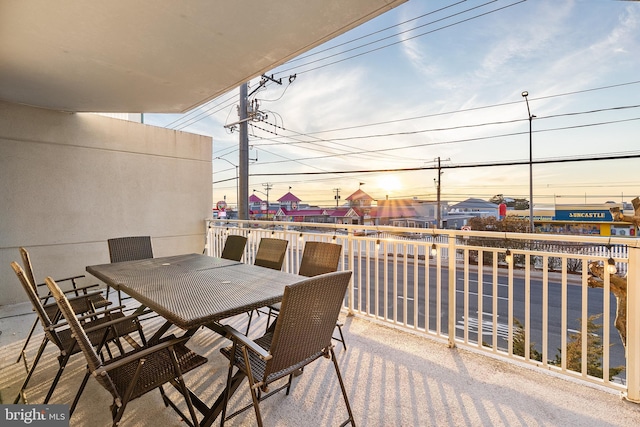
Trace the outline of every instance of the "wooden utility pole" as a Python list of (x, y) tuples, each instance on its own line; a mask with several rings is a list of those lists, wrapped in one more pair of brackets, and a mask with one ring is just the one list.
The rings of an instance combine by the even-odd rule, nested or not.
[(249, 215), (248, 200), (249, 196), (248, 187), (249, 157), (248, 152), (248, 126), (247, 122), (248, 118), (247, 103), (248, 84), (244, 83), (240, 86), (239, 119), (239, 173), (238, 192), (239, 196), (238, 205), (238, 218), (244, 220), (249, 220)]

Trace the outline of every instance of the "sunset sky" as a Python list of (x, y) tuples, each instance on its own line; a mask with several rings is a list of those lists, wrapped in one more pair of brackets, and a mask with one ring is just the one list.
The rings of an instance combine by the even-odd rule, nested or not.
[[(527, 91), (532, 120), (534, 204), (629, 201), (640, 193), (640, 2), (591, 0), (587, 1), (423, 1), (411, 0), (397, 8), (270, 72), (282, 85), (269, 81), (252, 95), (267, 118), (250, 124), (251, 157), (249, 193), (271, 183), (270, 200), (276, 200), (290, 190), (311, 205), (333, 205), (337, 188), (343, 200), (360, 187), (374, 198), (416, 197), (435, 200), (436, 158), (441, 158), (442, 199), (453, 203), (472, 197), (487, 199), (496, 194), (520, 198), (529, 198), (529, 115), (522, 91)], [(237, 121), (238, 91), (227, 94), (183, 115), (145, 115), (145, 123), (213, 136), (213, 156), (226, 159), (214, 160), (213, 201), (225, 199), (234, 208), (236, 204), (236, 167), (238, 163), (238, 132), (232, 132), (223, 125)], [(250, 82), (249, 93), (258, 88), (259, 77)]]

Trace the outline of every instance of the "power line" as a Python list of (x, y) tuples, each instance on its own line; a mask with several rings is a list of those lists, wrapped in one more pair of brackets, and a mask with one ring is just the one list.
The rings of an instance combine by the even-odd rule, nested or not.
[[(358, 129), (386, 124), (394, 124), (406, 121), (428, 118), (458, 113), (505, 106), (522, 103), (519, 101), (514, 101), (512, 102), (504, 103), (447, 112), (393, 120), (368, 124), (325, 130), (304, 134), (306, 136), (311, 136), (320, 133), (325, 133), (348, 130)], [(638, 108), (640, 105), (632, 105), (630, 106), (622, 106), (579, 112), (574, 112), (538, 117), (536, 121), (547, 118), (555, 118), (559, 117), (585, 114), (626, 109)], [(515, 120), (469, 125), (465, 125), (443, 128), (426, 129), (415, 131), (411, 133), (416, 133), (436, 131), (453, 130), (468, 127), (479, 127), (494, 124), (507, 124), (528, 121), (528, 119), (513, 119)], [(590, 89), (579, 91), (536, 98), (531, 98), (532, 101), (587, 92), (615, 87), (640, 83), (640, 81), (635, 81), (622, 84)], [(394, 136), (408, 134), (400, 131), (400, 133), (377, 134), (371, 135), (376, 137), (381, 136)], [(322, 139), (325, 141), (345, 140), (344, 139)], [(361, 136), (360, 138), (364, 138), (368, 136)], [(263, 145), (271, 145), (269, 144), (260, 144)]]
[[(385, 45), (348, 57), (312, 68), (300, 71), (296, 71), (296, 74), (303, 74), (333, 65), (371, 53), (420, 37), (457, 25), (506, 9), (526, 1), (527, 0), (521, 0), (514, 3), (468, 18), (413, 36), (408, 38)], [(316, 60), (309, 63), (283, 70), (277, 73), (286, 73), (311, 64), (339, 55), (335, 54), (327, 57)], [(492, 0), (492, 1), (476, 7), (468, 9), (467, 11), (492, 3), (497, 0)], [(450, 16), (455, 16), (466, 11), (463, 11)], [(373, 43), (368, 43), (360, 47), (368, 45)], [(355, 50), (350, 48), (348, 51)]]
[[(445, 141), (431, 142), (403, 146), (401, 147), (390, 147), (373, 150), (371, 149), (353, 152), (352, 154), (393, 151), (409, 149), (430, 146), (444, 145), (485, 140), (528, 134), (530, 132), (517, 132), (470, 138)], [(534, 131), (533, 133), (538, 133), (589, 127), (640, 120), (640, 116), (635, 118), (618, 120), (596, 123), (552, 128)], [(363, 139), (368, 138), (394, 136), (392, 135), (368, 135), (370, 136), (343, 138), (337, 140)], [(297, 160), (307, 160), (343, 156), (341, 155), (333, 155), (319, 156), (311, 158), (303, 158)], [(280, 162), (270, 162), (265, 164), (282, 163)]]
[[(397, 27), (400, 27), (410, 22), (416, 21), (421, 18), (428, 16), (460, 4), (466, 2), (466, 0), (462, 0), (449, 5), (404, 21), (400, 23), (396, 24), (350, 40), (341, 43), (309, 54), (304, 54), (288, 61), (287, 64), (299, 61), (326, 52), (369, 37)], [(413, 29), (419, 28), (418, 26)], [(394, 35), (398, 35), (399, 33)]]
[[(177, 119), (163, 126), (167, 128), (177, 127), (197, 117), (199, 117), (203, 114), (208, 112), (218, 107), (220, 104), (227, 103), (236, 97), (235, 93), (233, 95), (219, 102), (220, 97), (210, 101), (198, 107), (183, 115)], [(208, 104), (212, 104), (217, 102), (217, 104), (207, 109), (206, 108), (204, 112), (200, 110)], [(189, 117), (194, 115), (195, 117)]]
[[(321, 172), (296, 172), (264, 173), (250, 174), (250, 176), (291, 176), (308, 175), (331, 174), (375, 173), (400, 172), (428, 170), (437, 170), (438, 166), (420, 166), (422, 167), (404, 168), (394, 168), (341, 171)], [(543, 159), (534, 160), (532, 164), (548, 164), (573, 162), (594, 161), (633, 159), (640, 158), (640, 152), (633, 152), (634, 154), (629, 153), (625, 154), (613, 155), (606, 156), (602, 155), (585, 157), (571, 157)], [(529, 160), (513, 161), (487, 163), (465, 164), (440, 166), (441, 169), (457, 169), (470, 168), (493, 167), (508, 166), (529, 165)]]
[[(313, 137), (314, 141), (307, 141), (292, 137), (293, 136), (282, 136), (294, 142), (293, 144), (314, 144), (314, 147), (303, 147), (309, 150), (325, 153), (330, 153), (335, 154), (335, 151), (339, 150), (344, 154), (348, 154), (353, 156), (357, 155), (362, 158), (377, 159), (381, 158), (375, 153), (371, 153), (367, 152), (363, 153), (353, 153), (353, 147), (346, 144), (343, 144), (329, 140)], [(275, 142), (273, 138), (256, 137), (260, 140), (274, 141), (274, 144), (256, 144), (263, 149), (264, 146), (273, 145), (278, 145), (287, 144), (287, 142)], [(405, 161), (415, 161), (415, 159), (385, 154), (385, 158), (387, 161), (391, 157)], [(317, 142), (324, 142), (346, 148), (331, 148), (322, 146)], [(255, 128), (278, 136), (275, 132), (267, 130), (257, 125), (251, 125)], [(305, 136), (304, 134), (287, 129), (289, 131), (297, 134), (301, 136)]]

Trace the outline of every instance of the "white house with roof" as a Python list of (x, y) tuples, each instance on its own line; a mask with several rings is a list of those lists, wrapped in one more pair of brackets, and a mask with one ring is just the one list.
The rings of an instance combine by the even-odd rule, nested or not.
[(499, 205), (477, 198), (469, 198), (464, 201), (451, 205), (448, 214), (453, 215), (459, 214), (480, 217), (487, 217), (492, 216), (498, 218), (499, 216)]

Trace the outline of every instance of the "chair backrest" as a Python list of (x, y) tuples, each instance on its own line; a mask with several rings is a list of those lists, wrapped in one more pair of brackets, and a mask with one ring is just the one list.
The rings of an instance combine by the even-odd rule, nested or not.
[(272, 238), (261, 238), (258, 249), (256, 254), (254, 264), (260, 266), (277, 270), (281, 270), (282, 268), (288, 244), (288, 240)]
[(351, 271), (342, 271), (316, 276), (286, 287), (271, 344), (270, 351), (272, 358), (266, 362), (264, 380), (272, 373), (276, 373), (320, 354), (327, 354), (328, 350), (332, 344), (332, 336), (352, 273)]
[(153, 258), (153, 254), (150, 236), (135, 236), (131, 237), (124, 237), (108, 239), (108, 244), (111, 263), (127, 261), (130, 261)]
[(20, 266), (19, 264), (14, 261), (10, 264), (28, 296), (31, 303), (43, 327), (45, 334), (49, 340), (53, 342), (59, 349), (63, 350), (61, 342), (54, 330), (49, 327), (54, 324), (47, 314), (43, 306), (39, 297), (35, 291), (36, 286), (32, 285), (24, 270)]
[(37, 282), (35, 281), (32, 264), (30, 260), (30, 256), (28, 252), (24, 247), (20, 247), (19, 250), (23, 263), (25, 273), (37, 296), (39, 296)]
[(343, 246), (337, 244), (324, 242), (308, 241), (305, 246), (298, 274), (307, 277), (311, 277), (331, 272), (337, 271)]
[[(45, 282), (56, 302), (69, 327), (70, 328), (78, 346), (82, 351), (87, 361), (89, 371), (93, 373), (103, 365), (91, 342), (76, 316), (68, 300), (57, 284), (51, 277), (46, 277)], [(108, 374), (103, 375), (94, 375), (101, 385), (107, 389), (112, 394), (115, 399), (119, 398), (117, 391)]]
[(237, 261), (240, 261), (243, 255), (247, 240), (246, 236), (238, 235), (228, 235), (221, 256), (221, 258)]

